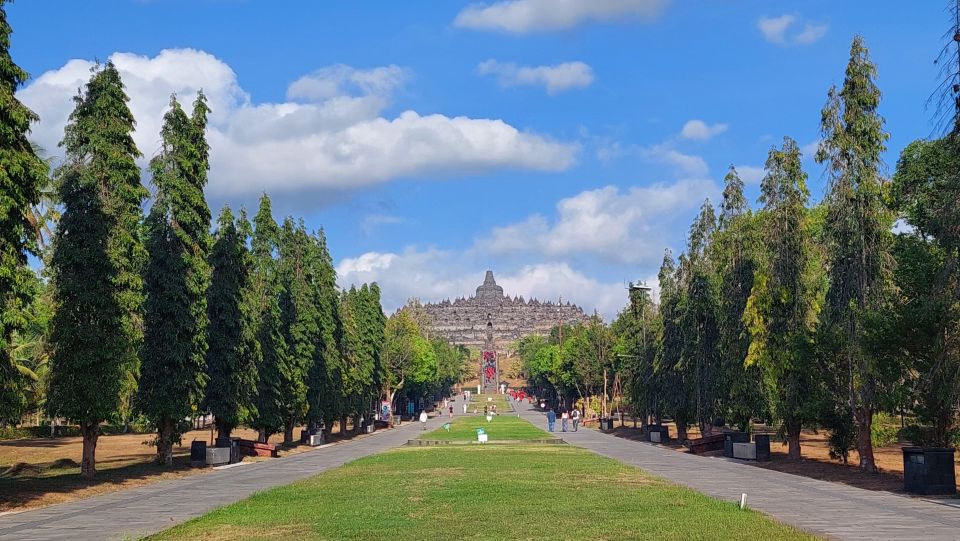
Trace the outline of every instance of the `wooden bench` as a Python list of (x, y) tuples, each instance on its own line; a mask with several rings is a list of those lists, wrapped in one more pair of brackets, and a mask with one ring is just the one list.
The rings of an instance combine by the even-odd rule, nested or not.
[(719, 433), (708, 436), (689, 440), (685, 443), (692, 454), (700, 454), (711, 451), (722, 450), (724, 449), (725, 436), (724, 433)]
[(238, 439), (238, 446), (241, 454), (248, 456), (271, 457), (275, 458), (279, 456), (278, 454), (277, 445), (257, 442), (250, 440)]

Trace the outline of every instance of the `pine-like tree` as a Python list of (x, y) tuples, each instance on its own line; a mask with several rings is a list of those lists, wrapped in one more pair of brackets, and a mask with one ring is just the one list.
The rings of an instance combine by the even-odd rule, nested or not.
[(100, 423), (116, 411), (122, 382), (136, 366), (138, 349), (141, 341), (142, 269), (147, 255), (140, 239), (141, 205), (148, 193), (142, 184), (136, 158), (140, 155), (133, 141), (134, 122), (119, 73), (111, 62), (95, 71), (82, 93), (75, 98), (76, 107), (69, 119), (62, 144), (66, 150), (65, 163), (58, 169), (60, 198), (64, 211), (56, 232), (51, 263), (57, 310), (52, 322), (51, 341), (53, 345), (50, 397), (52, 413), (79, 422), (83, 438), (82, 476), (89, 478), (95, 474), (95, 452)]
[(782, 149), (771, 148), (765, 167), (766, 174), (762, 181), (760, 202), (763, 206), (761, 233), (764, 258), (755, 277), (755, 283), (745, 311), (745, 317), (752, 339), (747, 358), (747, 365), (756, 363), (762, 371), (766, 393), (773, 413), (783, 423), (788, 441), (788, 454), (791, 459), (800, 459), (800, 433), (804, 424), (816, 416), (816, 406), (813, 396), (816, 386), (816, 379), (812, 337), (818, 314), (818, 292), (814, 282), (817, 271), (812, 251), (806, 204), (809, 196), (806, 184), (807, 175), (802, 170), (799, 147), (791, 138), (785, 137)]
[(138, 399), (139, 407), (155, 425), (158, 431), (157, 453), (160, 463), (172, 465), (172, 445), (179, 439), (178, 424), (201, 402), (206, 378), (204, 368), (207, 349), (207, 290), (211, 276), (208, 263), (210, 214), (203, 192), (207, 180), (208, 150), (204, 134), (207, 108), (205, 97), (199, 93), (194, 108), (194, 118), (190, 119), (173, 96), (161, 131), (163, 147), (150, 165), (156, 190), (156, 198), (147, 220), (147, 248), (149, 259), (145, 275), (146, 306)]
[(314, 295), (312, 272), (316, 265), (310, 260), (315, 254), (312, 241), (302, 223), (298, 224), (288, 217), (282, 226), (279, 247), (280, 318), (287, 350), (286, 362), (281, 371), (281, 391), (284, 422), (284, 443), (292, 443), (294, 427), (304, 418), (308, 411), (307, 396), (307, 378), (315, 361), (319, 333), (319, 308)]
[(260, 345), (257, 340), (256, 320), (252, 301), (251, 274), (253, 262), (247, 247), (247, 238), (251, 228), (244, 212), (236, 222), (229, 207), (224, 207), (220, 214), (210, 261), (212, 275), (207, 301), (210, 321), (209, 342), (206, 363), (209, 382), (206, 391), (205, 406), (214, 416), (220, 442), (225, 443), (234, 428), (253, 416), (253, 398), (257, 385), (257, 367), (261, 354)]
[(28, 74), (12, 61), (10, 53), (12, 31), (5, 12), (5, 1), (0, 0), (0, 313), (0, 420), (18, 420), (26, 405), (23, 375), (10, 358), (10, 346), (13, 334), (27, 323), (24, 316), (31, 301), (35, 282), (27, 265), (27, 255), (37, 255), (37, 243), (30, 212), (40, 201), (42, 187), (46, 184), (47, 164), (37, 156), (27, 137), (32, 123), (39, 118), (16, 98), (15, 91), (28, 79)]
[(279, 249), (280, 230), (272, 215), (271, 201), (265, 193), (260, 200), (258, 211), (254, 218), (254, 231), (251, 242), (253, 269), (250, 301), (255, 319), (257, 340), (261, 353), (257, 371), (259, 375), (254, 403), (255, 413), (250, 421), (250, 426), (259, 431), (259, 440), (265, 444), (271, 435), (281, 431), (285, 425), (282, 404), (282, 379), (281, 372), (286, 363), (287, 349), (282, 330), (279, 302), (280, 287), (276, 259)]
[(744, 185), (735, 168), (731, 166), (725, 178), (725, 186), (717, 230), (714, 236), (711, 252), (719, 288), (718, 320), (720, 363), (719, 386), (728, 390), (722, 410), (730, 419), (732, 424), (736, 424), (745, 430), (751, 419), (764, 413), (763, 395), (756, 390), (762, 385), (758, 366), (744, 366), (750, 342), (749, 333), (743, 321), (743, 313), (753, 285), (756, 266), (756, 218), (750, 210), (743, 192)]
[(308, 428), (311, 434), (315, 433), (321, 421), (330, 422), (333, 418), (328, 411), (334, 408), (333, 400), (335, 392), (330, 368), (337, 366), (337, 359), (340, 353), (336, 338), (339, 333), (339, 323), (337, 305), (336, 272), (328, 250), (324, 231), (320, 230), (314, 237), (312, 249), (315, 253), (311, 260), (314, 267), (312, 271), (313, 281), (313, 297), (317, 307), (318, 333), (314, 350), (315, 356), (308, 374)]
[[(663, 409), (674, 421), (677, 427), (677, 437), (682, 441), (686, 439), (687, 428), (696, 415), (693, 377), (685, 365), (683, 356), (684, 340), (681, 327), (684, 299), (684, 293), (680, 288), (679, 272), (668, 249), (664, 255), (658, 276), (660, 287), (660, 314), (661, 318), (660, 333), (657, 339), (657, 350), (655, 362), (655, 379), (662, 384), (661, 400)], [(681, 256), (681, 264), (684, 265), (685, 258)]]
[(857, 444), (861, 470), (876, 472), (871, 441), (872, 418), (877, 405), (878, 380), (881, 376), (877, 357), (870, 352), (865, 339), (869, 330), (869, 319), (880, 310), (888, 298), (892, 278), (889, 251), (892, 239), (892, 216), (885, 206), (879, 169), (888, 134), (883, 131), (883, 120), (877, 112), (880, 101), (880, 92), (875, 83), (876, 70), (860, 35), (853, 39), (843, 87), (839, 93), (832, 87), (828, 94), (828, 101), (822, 112), (821, 129), (822, 139), (816, 158), (819, 163), (827, 162), (830, 181), (827, 208), (826, 234), (829, 241), (827, 248), (830, 284), (826, 299), (825, 322), (830, 332), (838, 335), (833, 353), (837, 373), (846, 375), (846, 389), (837, 389), (846, 394), (847, 406), (853, 415), (857, 429)]

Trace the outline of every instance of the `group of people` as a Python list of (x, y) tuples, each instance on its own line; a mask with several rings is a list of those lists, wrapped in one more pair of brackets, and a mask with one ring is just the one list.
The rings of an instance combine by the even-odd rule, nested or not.
[[(581, 417), (581, 413), (579, 409), (574, 408), (571, 411), (563, 410), (561, 414), (561, 432), (568, 432), (568, 424), (572, 421), (572, 431), (577, 433)], [(555, 410), (551, 407), (547, 413), (547, 423), (549, 432), (554, 432), (557, 416)]]

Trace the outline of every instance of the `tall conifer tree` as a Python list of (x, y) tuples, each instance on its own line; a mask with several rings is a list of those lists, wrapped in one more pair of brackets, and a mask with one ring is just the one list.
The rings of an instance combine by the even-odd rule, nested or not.
[(95, 451), (101, 422), (117, 410), (121, 383), (136, 366), (138, 349), (141, 339), (142, 280), (141, 274), (146, 254), (139, 235), (142, 202), (148, 194), (140, 180), (140, 169), (135, 160), (140, 155), (133, 140), (134, 121), (119, 73), (112, 62), (96, 69), (82, 93), (75, 98), (76, 108), (70, 116), (62, 144), (66, 151), (65, 162), (59, 169), (59, 195), (65, 209), (56, 232), (51, 263), (57, 310), (52, 322), (52, 343), (50, 401), (52, 413), (79, 422), (83, 438), (82, 476), (89, 478), (95, 474)]
[(282, 404), (282, 379), (281, 372), (286, 363), (287, 349), (282, 330), (279, 302), (280, 285), (276, 259), (279, 249), (280, 230), (272, 215), (272, 206), (268, 195), (264, 194), (260, 200), (258, 211), (254, 218), (254, 230), (251, 242), (253, 268), (250, 300), (256, 324), (256, 334), (261, 353), (257, 370), (259, 376), (254, 400), (255, 414), (250, 421), (250, 426), (258, 430), (260, 441), (265, 443), (271, 435), (281, 431), (285, 425)]
[(205, 405), (214, 416), (219, 440), (223, 442), (228, 439), (233, 428), (252, 417), (253, 399), (257, 384), (257, 366), (261, 354), (260, 345), (257, 340), (254, 307), (250, 299), (252, 262), (246, 243), (250, 228), (244, 212), (236, 222), (229, 207), (224, 207), (220, 215), (210, 260), (213, 275), (207, 297), (210, 321), (209, 337), (210, 341), (206, 364), (209, 381), (206, 391)]
[(146, 300), (144, 348), (141, 357), (141, 372), (139, 392), (139, 407), (158, 428), (157, 453), (159, 462), (172, 466), (172, 444), (179, 439), (178, 423), (200, 404), (206, 379), (204, 368), (207, 349), (207, 293), (210, 277), (208, 261), (210, 214), (203, 192), (207, 180), (208, 152), (205, 136), (207, 106), (205, 98), (200, 92), (194, 107), (194, 118), (189, 118), (175, 98), (171, 98), (170, 109), (165, 116), (161, 132), (163, 143), (161, 153), (152, 160), (150, 166), (157, 191), (155, 201), (147, 220), (147, 247), (149, 259), (145, 276)]
[[(681, 319), (684, 299), (678, 278), (679, 273), (672, 256), (671, 252), (666, 250), (658, 276), (661, 291), (660, 296), (661, 301), (660, 310), (662, 323), (657, 341), (657, 351), (655, 361), (655, 377), (663, 386), (662, 398), (663, 410), (676, 422), (678, 437), (681, 441), (685, 439), (688, 426), (695, 415), (695, 397), (692, 392), (693, 384), (691, 375), (684, 364), (683, 353), (684, 345), (681, 324)], [(681, 257), (681, 263), (686, 258)]]
[(857, 429), (857, 444), (861, 469), (871, 472), (876, 471), (871, 440), (871, 426), (878, 399), (877, 391), (880, 374), (877, 357), (870, 352), (866, 341), (871, 315), (876, 314), (886, 300), (892, 277), (890, 256), (892, 217), (885, 207), (879, 169), (888, 134), (883, 131), (883, 120), (877, 112), (880, 101), (880, 92), (875, 83), (876, 70), (860, 35), (853, 40), (843, 86), (839, 93), (832, 87), (828, 94), (828, 101), (822, 112), (821, 133), (823, 138), (816, 156), (818, 162), (828, 164), (829, 180), (826, 232), (830, 282), (825, 317), (830, 332), (837, 336), (833, 350), (837, 371), (845, 376), (847, 406), (853, 415)]
[(46, 182), (47, 164), (37, 156), (27, 137), (32, 123), (39, 118), (16, 98), (15, 92), (28, 78), (27, 73), (14, 63), (10, 55), (12, 29), (7, 21), (5, 1), (0, 0), (0, 340), (0, 421), (17, 420), (26, 405), (26, 397), (23, 392), (22, 377), (9, 355), (12, 334), (26, 324), (24, 316), (32, 299), (35, 281), (27, 264), (27, 254), (37, 255), (37, 244), (30, 212), (40, 201), (41, 189)]
[(771, 148), (765, 167), (766, 174), (761, 183), (762, 225), (762, 245), (765, 256), (755, 278), (755, 283), (744, 314), (752, 339), (747, 359), (748, 364), (757, 363), (763, 373), (764, 384), (773, 414), (783, 423), (788, 441), (788, 454), (791, 459), (800, 459), (800, 433), (804, 424), (815, 417), (815, 405), (811, 397), (816, 387), (812, 337), (819, 304), (811, 275), (814, 271), (806, 204), (809, 197), (798, 146), (791, 138), (785, 137), (782, 149)]
[(315, 255), (311, 260), (314, 266), (313, 275), (314, 298), (318, 309), (318, 334), (316, 338), (315, 357), (308, 375), (308, 421), (311, 432), (316, 430), (321, 420), (332, 421), (333, 418), (328, 411), (333, 409), (333, 400), (335, 393), (333, 382), (333, 370), (340, 354), (336, 338), (339, 333), (339, 321), (337, 307), (336, 272), (328, 250), (324, 231), (320, 230), (313, 238)]
[(319, 327), (319, 307), (314, 296), (312, 272), (315, 266), (311, 259), (314, 254), (311, 240), (302, 223), (298, 224), (288, 217), (282, 226), (279, 245), (280, 315), (284, 338), (288, 350), (281, 374), (281, 391), (284, 420), (284, 443), (292, 443), (294, 426), (307, 415), (307, 383), (308, 375), (315, 360)]

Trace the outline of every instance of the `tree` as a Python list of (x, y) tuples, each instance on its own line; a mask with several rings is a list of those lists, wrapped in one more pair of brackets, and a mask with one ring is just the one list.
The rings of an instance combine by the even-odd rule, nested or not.
[(746, 361), (747, 365), (758, 364), (763, 375), (764, 387), (773, 413), (783, 424), (788, 439), (788, 456), (792, 459), (800, 459), (800, 434), (803, 424), (815, 417), (815, 401), (811, 398), (816, 384), (812, 334), (817, 321), (819, 301), (815, 277), (817, 272), (811, 246), (806, 204), (809, 194), (806, 185), (806, 176), (801, 167), (799, 148), (791, 138), (785, 137), (782, 149), (771, 148), (765, 167), (766, 173), (761, 183), (760, 202), (763, 206), (761, 234), (764, 257), (759, 267), (744, 316), (752, 338)]
[(26, 404), (23, 393), (24, 375), (14, 364), (10, 357), (13, 335), (27, 324), (22, 315), (34, 296), (32, 272), (27, 265), (27, 256), (39, 254), (31, 212), (40, 202), (41, 190), (47, 183), (47, 164), (39, 158), (27, 138), (32, 123), (38, 120), (38, 116), (16, 98), (15, 92), (28, 78), (28, 74), (12, 61), (10, 53), (12, 31), (5, 12), (5, 1), (0, 0), (0, 334), (4, 344), (0, 349), (0, 420), (18, 420)]
[(717, 229), (713, 237), (710, 250), (720, 294), (717, 307), (718, 327), (718, 348), (721, 353), (719, 361), (717, 384), (727, 390), (719, 409), (730, 418), (731, 423), (745, 430), (754, 416), (762, 416), (764, 409), (762, 394), (756, 392), (761, 386), (759, 366), (744, 366), (750, 342), (750, 336), (743, 319), (743, 314), (753, 285), (756, 268), (756, 219), (749, 207), (743, 192), (743, 182), (732, 165), (725, 177), (725, 185)]
[(816, 157), (818, 163), (828, 163), (829, 182), (826, 229), (830, 285), (827, 293), (824, 322), (830, 332), (839, 335), (832, 356), (841, 367), (838, 372), (846, 375), (846, 404), (855, 419), (861, 470), (876, 472), (871, 441), (871, 424), (877, 401), (878, 358), (866, 349), (865, 336), (871, 315), (879, 313), (888, 298), (891, 282), (891, 259), (889, 255), (893, 219), (884, 204), (879, 169), (888, 134), (883, 131), (883, 120), (877, 112), (881, 94), (875, 83), (876, 70), (860, 35), (853, 40), (843, 86), (839, 93), (832, 87), (822, 113), (821, 128), (822, 139)]
[(75, 98), (76, 107), (70, 116), (61, 145), (66, 149), (65, 163), (57, 170), (60, 184), (59, 194), (64, 210), (53, 244), (51, 264), (57, 310), (52, 322), (51, 340), (53, 348), (50, 389), (50, 401), (53, 413), (79, 422), (83, 440), (82, 477), (91, 478), (95, 473), (95, 451), (99, 433), (99, 424), (117, 409), (122, 381), (136, 366), (141, 334), (142, 285), (141, 272), (146, 255), (139, 234), (142, 202), (147, 196), (136, 160), (140, 155), (132, 138), (134, 121), (119, 73), (111, 62), (95, 70), (84, 91)]
[(253, 264), (249, 301), (252, 305), (257, 341), (260, 347), (259, 363), (257, 367), (258, 379), (250, 426), (259, 431), (259, 441), (266, 443), (271, 435), (283, 429), (284, 425), (282, 386), (282, 372), (286, 364), (287, 347), (284, 339), (279, 304), (280, 285), (276, 257), (280, 236), (280, 230), (272, 215), (271, 201), (265, 193), (260, 200), (258, 212), (254, 218), (254, 231), (251, 241)]
[(399, 311), (388, 319), (385, 325), (385, 340), (382, 355), (385, 368), (384, 380), (384, 395), (386, 400), (393, 403), (394, 395), (408, 383), (408, 377), (413, 383), (415, 374), (419, 376), (419, 370), (415, 372), (414, 368), (419, 368), (416, 355), (417, 351), (416, 347), (418, 339), (422, 337), (421, 330), (409, 310), (404, 309)]
[(232, 429), (254, 416), (253, 394), (257, 386), (257, 367), (261, 357), (260, 345), (257, 339), (255, 305), (250, 298), (253, 294), (251, 283), (252, 259), (247, 247), (247, 239), (251, 228), (244, 212), (236, 222), (229, 207), (225, 205), (220, 214), (210, 261), (212, 276), (207, 298), (210, 322), (209, 333), (209, 347), (206, 360), (208, 382), (204, 405), (214, 416), (220, 443), (228, 440)]
[(691, 375), (683, 363), (683, 349), (684, 345), (681, 324), (683, 294), (679, 288), (678, 271), (673, 259), (671, 252), (666, 250), (659, 272), (661, 328), (657, 341), (657, 351), (654, 369), (655, 377), (662, 385), (663, 411), (672, 417), (677, 427), (678, 439), (682, 441), (686, 439), (686, 430), (695, 413), (694, 408), (693, 384)]
[(303, 419), (308, 410), (307, 397), (307, 378), (316, 357), (317, 337), (319, 333), (318, 309), (312, 286), (314, 265), (310, 259), (313, 255), (310, 238), (302, 224), (296, 224), (289, 216), (284, 222), (280, 234), (278, 272), (280, 291), (279, 305), (281, 326), (287, 350), (285, 361), (281, 366), (280, 379), (281, 400), (284, 423), (284, 443), (291, 443), (293, 439), (293, 430), (299, 420)]
[(692, 375), (695, 396), (696, 416), (701, 433), (708, 436), (711, 432), (713, 420), (719, 408), (721, 391), (718, 347), (719, 333), (717, 317), (717, 298), (709, 247), (716, 227), (716, 220), (712, 204), (707, 199), (702, 206), (699, 214), (691, 227), (686, 264), (681, 270), (685, 280), (679, 284), (686, 289), (680, 319), (681, 331), (684, 341), (682, 352), (682, 368)]
[(337, 299), (336, 272), (328, 250), (324, 230), (320, 231), (314, 235), (312, 249), (315, 253), (311, 260), (314, 266), (313, 273), (313, 297), (317, 307), (318, 329), (314, 351), (315, 357), (308, 374), (308, 428), (312, 435), (316, 430), (320, 421), (325, 420), (324, 411), (333, 409), (334, 388), (330, 368), (336, 365), (340, 353), (336, 339), (340, 332), (337, 308)]
[(194, 105), (193, 118), (188, 117), (175, 98), (171, 96), (170, 109), (166, 114), (161, 134), (163, 142), (160, 153), (151, 160), (150, 167), (156, 189), (156, 197), (146, 222), (146, 246), (149, 256), (145, 277), (146, 304), (138, 399), (139, 408), (157, 426), (157, 460), (169, 466), (173, 464), (172, 445), (180, 439), (178, 425), (202, 400), (207, 377), (204, 371), (207, 351), (207, 290), (210, 280), (210, 270), (208, 265), (210, 213), (203, 192), (207, 180), (208, 148), (205, 138), (207, 104), (204, 95), (200, 92)]

